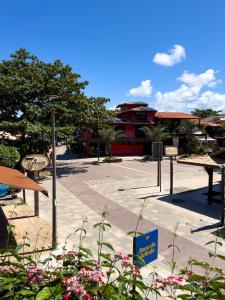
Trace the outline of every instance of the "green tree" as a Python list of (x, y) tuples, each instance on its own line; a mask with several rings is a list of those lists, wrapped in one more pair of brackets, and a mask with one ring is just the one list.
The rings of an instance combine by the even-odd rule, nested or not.
[(186, 135), (187, 145), (188, 154), (191, 154), (192, 150), (192, 146), (193, 147), (195, 146), (197, 142), (195, 137), (194, 134), (198, 129), (198, 127), (195, 123), (186, 121), (188, 122), (185, 122), (179, 126), (178, 125), (177, 132), (178, 132)]
[(108, 152), (109, 157), (112, 157), (111, 144), (117, 140), (125, 137), (125, 135), (124, 131), (120, 130), (117, 130), (117, 131), (113, 128), (108, 128), (100, 130), (99, 135), (100, 133), (101, 140), (105, 143), (106, 149), (107, 154)]
[(164, 140), (170, 137), (169, 133), (167, 131), (166, 133), (166, 128), (161, 126), (157, 126), (151, 129), (150, 128), (145, 126), (146, 127), (142, 127), (142, 130), (146, 136), (147, 137), (151, 139), (152, 141), (156, 142)]
[(4, 145), (0, 145), (0, 165), (7, 167), (15, 167), (18, 162), (20, 158), (20, 155), (16, 147), (12, 147)]
[[(105, 104), (109, 99), (103, 98), (99, 102), (94, 98), (89, 98), (84, 95), (84, 90), (89, 82), (80, 80), (80, 75), (73, 72), (71, 66), (65, 65), (59, 60), (49, 63), (42, 61), (24, 49), (20, 49), (11, 55), (9, 60), (4, 60), (0, 62), (0, 129), (4, 129), (13, 132), (20, 132), (22, 135), (22, 143), (25, 143), (25, 138), (31, 138), (28, 144), (33, 147), (33, 141), (43, 139), (44, 135), (49, 141), (50, 125), (50, 111), (53, 107), (56, 111), (56, 134), (59, 139), (73, 139), (77, 134), (81, 130), (88, 127), (94, 120), (93, 114), (90, 113), (90, 109), (94, 103), (98, 102), (98, 108), (99, 112), (106, 111)], [(55, 94), (58, 97), (48, 97)]]
[(191, 112), (193, 115), (198, 116), (202, 118), (206, 118), (212, 116), (220, 116), (222, 111), (223, 110), (218, 110), (218, 111), (211, 109), (198, 109), (196, 108), (195, 110)]

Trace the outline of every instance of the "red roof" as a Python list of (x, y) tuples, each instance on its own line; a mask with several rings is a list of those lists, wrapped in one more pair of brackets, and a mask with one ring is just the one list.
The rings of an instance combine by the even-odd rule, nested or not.
[(42, 192), (44, 195), (48, 196), (48, 192), (42, 187), (39, 184), (27, 177), (22, 173), (17, 170), (1, 166), (0, 167), (0, 184), (3, 184), (18, 188), (25, 189), (33, 190)]
[(156, 112), (156, 113), (155, 117), (161, 119), (201, 119), (201, 118), (190, 114), (178, 112)]

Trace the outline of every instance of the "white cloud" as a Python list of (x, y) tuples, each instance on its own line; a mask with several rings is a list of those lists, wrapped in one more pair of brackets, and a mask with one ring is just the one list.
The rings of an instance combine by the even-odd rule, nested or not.
[(194, 104), (199, 95), (200, 89), (197, 87), (190, 87), (182, 83), (181, 87), (176, 90), (168, 92), (163, 93), (159, 92), (156, 93), (155, 98), (156, 98), (155, 105), (156, 108), (161, 111), (185, 111), (190, 110), (190, 109)]
[(151, 95), (153, 87), (152, 86), (151, 80), (145, 80), (143, 81), (142, 81), (140, 86), (135, 88), (130, 89), (128, 93), (127, 92), (127, 96), (148, 97)]
[(181, 75), (178, 79), (184, 83), (191, 86), (195, 86), (201, 88), (204, 86), (213, 87), (217, 84), (221, 82), (220, 80), (216, 80), (216, 71), (212, 69), (208, 69), (208, 70), (201, 74), (197, 75), (194, 73), (190, 73), (186, 71)]
[(212, 91), (207, 91), (203, 93), (202, 93), (198, 100), (196, 104), (196, 107), (199, 107), (204, 109), (211, 108), (212, 108), (216, 110), (223, 110), (221, 111), (225, 112), (225, 94), (216, 93)]
[(174, 45), (172, 49), (169, 50), (169, 54), (167, 53), (156, 53), (153, 59), (153, 62), (164, 66), (173, 66), (173, 65), (178, 63), (183, 59), (184, 59), (186, 55), (185, 53), (185, 49), (183, 46), (179, 45)]
[(225, 113), (225, 94), (216, 93), (216, 92), (208, 90), (204, 90), (206, 87), (211, 88), (222, 81), (216, 78), (216, 71), (212, 69), (208, 69), (203, 73), (199, 74), (184, 72), (178, 79), (182, 81), (182, 85), (178, 89), (171, 91), (165, 92), (163, 93), (159, 91), (155, 94), (155, 98), (154, 105), (158, 110), (163, 111), (171, 111), (190, 112), (196, 108), (203, 109), (212, 108), (216, 110), (221, 110)]
[(200, 88), (195, 86), (188, 86), (182, 83), (181, 87), (176, 90), (163, 93), (159, 92), (155, 93), (155, 101), (153, 104), (156, 109), (160, 111), (173, 111), (188, 112), (192, 111), (196, 108), (201, 109), (206, 109), (211, 108), (217, 110), (222, 110), (225, 114), (225, 94), (216, 93), (209, 90), (202, 93)]

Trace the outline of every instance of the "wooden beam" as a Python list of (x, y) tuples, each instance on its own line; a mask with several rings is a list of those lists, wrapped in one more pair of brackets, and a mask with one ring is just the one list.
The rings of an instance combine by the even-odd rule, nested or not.
[(170, 195), (174, 194), (173, 193), (173, 158), (174, 157), (170, 156)]
[(213, 188), (213, 168), (206, 168), (208, 167), (205, 168), (207, 173), (208, 173), (208, 204), (212, 205), (210, 204), (212, 204)]

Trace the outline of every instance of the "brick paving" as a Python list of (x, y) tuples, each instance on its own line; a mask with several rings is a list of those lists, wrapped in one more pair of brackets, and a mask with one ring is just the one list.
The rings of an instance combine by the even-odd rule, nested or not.
[[(105, 234), (106, 241), (113, 242), (116, 249), (131, 253), (132, 247), (132, 238), (127, 236), (127, 232), (134, 230), (144, 200), (145, 202), (142, 219), (139, 225), (139, 230), (144, 231), (155, 228), (159, 228), (159, 259), (142, 270), (147, 274), (155, 265), (162, 276), (168, 274), (168, 262), (171, 258), (171, 249), (167, 248), (171, 242), (174, 226), (178, 225), (176, 244), (182, 251), (176, 253), (176, 259), (180, 267), (185, 265), (190, 257), (200, 260), (209, 261), (208, 252), (213, 250), (213, 245), (204, 245), (216, 237), (211, 233), (216, 231), (216, 224), (219, 220), (219, 205), (215, 204), (209, 206), (203, 193), (208, 181), (207, 175), (202, 168), (174, 164), (174, 196), (168, 196), (169, 188), (169, 160), (164, 160), (162, 164), (163, 173), (162, 178), (163, 185), (161, 194), (156, 186), (156, 162), (143, 163), (139, 158), (128, 158), (121, 163), (110, 165), (106, 164), (92, 165), (93, 159), (69, 159), (63, 160), (63, 154), (57, 162), (57, 199), (58, 233), (63, 240), (67, 239), (68, 247), (72, 247), (78, 237), (74, 231), (79, 227), (84, 217), (88, 217), (89, 221), (86, 226), (89, 230), (86, 242), (87, 246), (94, 251), (96, 247), (97, 233), (91, 229), (94, 223), (99, 221), (101, 213), (107, 205), (109, 212), (108, 220), (113, 227)], [(51, 224), (51, 200), (40, 195), (40, 216)], [(40, 183), (51, 193), (51, 179), (46, 179)], [(214, 181), (215, 185), (220, 178), (220, 174), (215, 173)], [(216, 265), (223, 266), (220, 261), (215, 261)], [(219, 249), (221, 254), (225, 253), (224, 249)]]
[[(12, 205), (8, 205), (0, 207), (1, 221), (1, 237), (0, 241), (1, 247), (7, 247), (7, 245), (11, 246), (24, 245), (20, 252), (26, 253), (31, 252), (35, 250), (46, 250), (51, 248), (51, 229), (48, 223), (44, 220), (40, 218), (34, 216), (32, 209), (27, 205), (20, 205), (16, 206)], [(7, 230), (6, 226), (9, 224), (12, 225), (12, 235), (9, 241), (8, 237)]]

